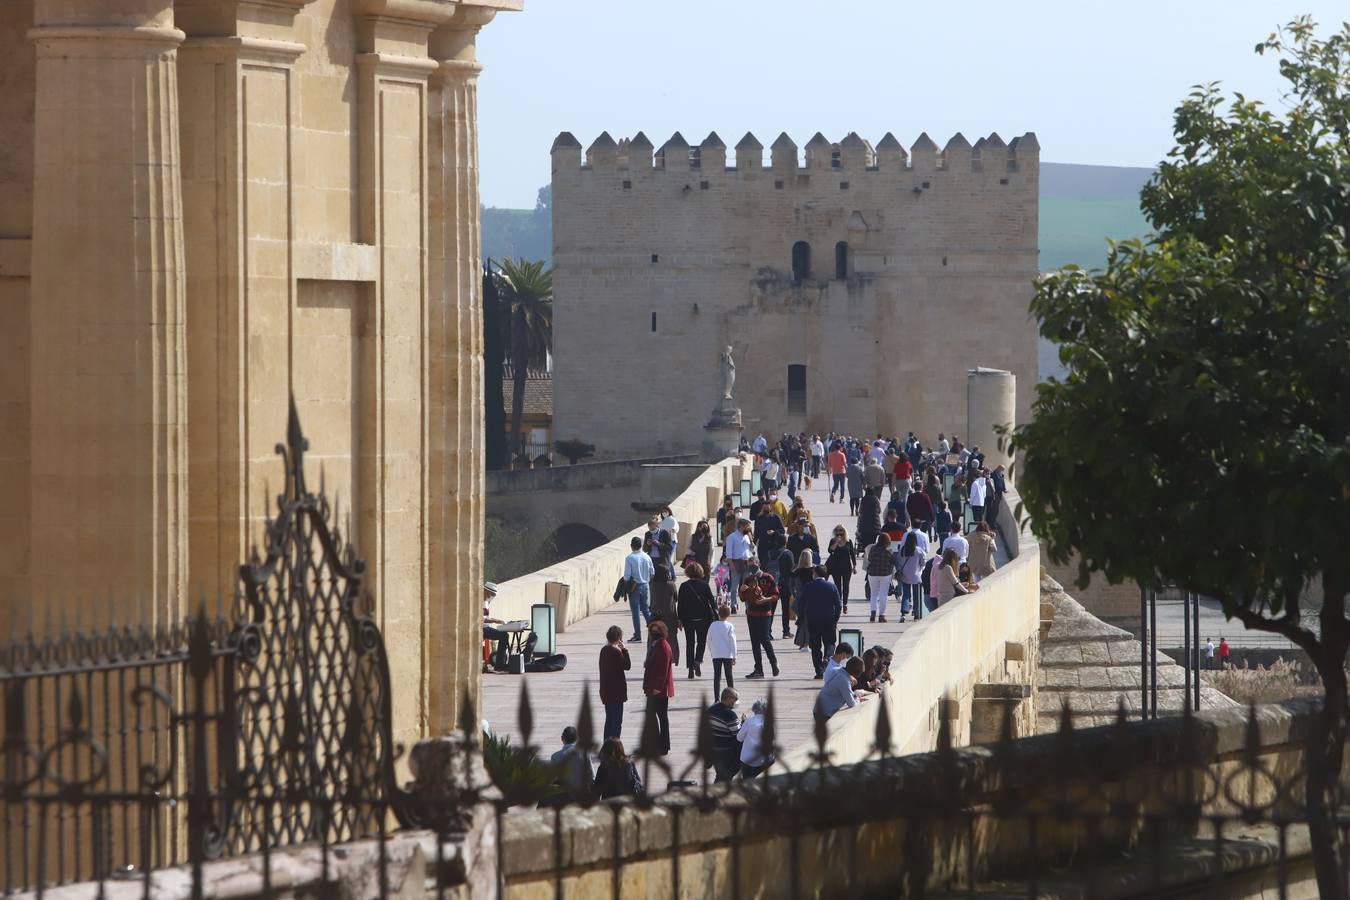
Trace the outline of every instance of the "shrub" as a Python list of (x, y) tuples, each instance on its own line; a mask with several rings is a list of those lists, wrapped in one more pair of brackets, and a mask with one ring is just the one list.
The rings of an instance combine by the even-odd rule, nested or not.
[(538, 804), (560, 796), (565, 792), (557, 782), (557, 766), (538, 758), (531, 750), (524, 747), (513, 747), (508, 737), (485, 732), (483, 738), (483, 751), (485, 767), (494, 784), (502, 793), (505, 801), (509, 806)]

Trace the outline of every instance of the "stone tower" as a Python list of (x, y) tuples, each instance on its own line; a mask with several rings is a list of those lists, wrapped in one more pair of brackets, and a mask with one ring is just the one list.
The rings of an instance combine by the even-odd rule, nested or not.
[[(971, 144), (958, 133), (941, 150), (925, 133), (907, 150), (889, 133), (874, 147), (854, 132), (835, 144), (818, 133), (800, 151), (785, 133), (773, 141), (766, 166), (761, 142), (750, 133), (737, 142), (729, 165), (724, 141), (712, 133), (695, 148), (678, 133), (656, 151), (643, 133), (618, 143), (604, 133), (584, 152), (572, 134), (562, 133), (552, 147), (555, 318), (554, 381), (556, 435), (595, 443), (602, 454), (632, 456), (699, 450), (706, 411), (718, 401), (719, 356), (730, 343), (737, 362), (736, 399), (748, 434), (838, 428), (861, 434), (914, 431), (927, 441), (965, 428), (967, 371), (980, 366), (1006, 370), (1028, 386), (1036, 383), (1036, 331), (1027, 311), (1037, 267), (1039, 145), (1031, 132), (1006, 144), (996, 133)], [(1017, 418), (1025, 422), (1032, 392), (1022, 391)]]

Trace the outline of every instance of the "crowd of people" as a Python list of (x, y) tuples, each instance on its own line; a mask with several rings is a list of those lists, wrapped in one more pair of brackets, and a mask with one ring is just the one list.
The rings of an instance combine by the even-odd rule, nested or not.
[[(649, 757), (669, 754), (672, 745), (668, 707), (675, 696), (678, 666), (689, 680), (703, 678), (705, 661), (710, 661), (714, 702), (705, 712), (714, 754), (709, 763), (717, 781), (754, 778), (773, 763), (772, 752), (761, 740), (768, 702), (757, 698), (741, 713), (736, 671), (742, 616), (754, 667), (738, 679), (748, 682), (781, 674), (775, 634), (809, 654), (819, 686), (812, 714), (822, 720), (865, 701), (890, 683), (890, 652), (879, 646), (868, 649), (837, 641), (860, 564), (869, 622), (886, 622), (893, 597), (902, 622), (980, 588), (979, 581), (995, 571), (995, 518), (1008, 488), (1003, 465), (987, 469), (980, 449), (940, 434), (934, 448), (925, 448), (911, 432), (904, 440), (831, 435), (783, 435), (772, 445), (761, 435), (741, 447), (746, 460), (758, 468), (762, 486), (748, 507), (738, 506), (736, 494), (726, 497), (713, 525), (701, 520), (677, 563), (678, 523), (668, 507), (650, 518), (645, 534), (633, 538), (614, 597), (627, 601), (634, 628), (627, 641), (620, 626), (610, 626), (599, 659), (600, 697), (605, 713), (598, 769), (582, 772), (566, 759), (578, 753), (572, 731), (563, 733), (564, 787), (602, 797), (641, 793), (645, 789), (622, 740), (632, 645), (647, 643), (641, 681), (653, 747), (644, 749)], [(821, 536), (802, 491), (822, 476), (829, 479), (828, 503), (849, 503), (854, 529), (839, 525)]]

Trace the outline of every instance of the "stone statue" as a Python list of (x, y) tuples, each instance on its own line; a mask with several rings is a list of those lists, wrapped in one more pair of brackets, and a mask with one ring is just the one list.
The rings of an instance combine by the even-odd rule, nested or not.
[(728, 344), (721, 358), (721, 368), (722, 400), (723, 406), (729, 407), (732, 400), (732, 392), (736, 377), (735, 364), (732, 354), (733, 348)]

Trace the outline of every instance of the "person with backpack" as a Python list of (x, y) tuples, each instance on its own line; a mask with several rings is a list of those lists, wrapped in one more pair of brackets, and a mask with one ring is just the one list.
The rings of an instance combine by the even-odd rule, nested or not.
[(919, 613), (918, 606), (922, 601), (920, 597), (920, 583), (923, 566), (926, 561), (926, 554), (919, 549), (916, 533), (911, 531), (906, 534), (896, 556), (897, 568), (900, 584), (901, 616), (900, 621), (904, 622), (906, 616), (912, 609), (917, 618)]

